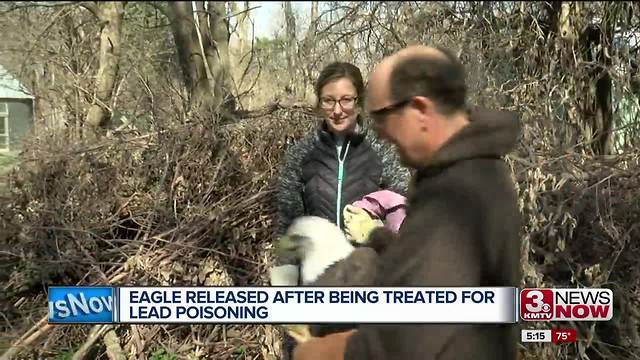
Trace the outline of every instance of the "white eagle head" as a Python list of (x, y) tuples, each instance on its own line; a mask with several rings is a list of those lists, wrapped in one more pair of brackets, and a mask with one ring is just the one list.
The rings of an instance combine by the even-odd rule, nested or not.
[(301, 260), (302, 268), (303, 282), (306, 283), (314, 280), (318, 276), (329, 266), (335, 262), (347, 257), (354, 249), (338, 226), (326, 219), (315, 216), (303, 216), (294, 220), (284, 235), (278, 241), (277, 250), (280, 255), (295, 253), (297, 258)]

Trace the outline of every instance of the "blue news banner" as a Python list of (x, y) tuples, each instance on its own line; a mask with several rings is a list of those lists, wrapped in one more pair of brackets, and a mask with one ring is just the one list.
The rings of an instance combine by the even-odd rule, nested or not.
[(514, 323), (518, 321), (518, 289), (510, 287), (441, 288), (411, 287), (394, 288), (374, 287), (160, 287), (86, 287), (63, 286), (48, 288), (49, 324), (147, 323), (162, 324), (185, 323), (281, 324), (342, 323)]

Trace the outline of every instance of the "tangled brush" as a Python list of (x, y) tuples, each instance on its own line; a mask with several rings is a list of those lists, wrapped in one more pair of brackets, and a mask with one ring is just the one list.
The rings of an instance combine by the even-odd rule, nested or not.
[(533, 323), (524, 323), (522, 328), (553, 328), (570, 327), (578, 330), (578, 340), (576, 344), (559, 347), (547, 345), (528, 344), (523, 347), (523, 357), (533, 359), (606, 359), (630, 359), (640, 351), (640, 267), (637, 260), (640, 255), (640, 228), (638, 224), (640, 217), (640, 195), (636, 190), (640, 184), (640, 153), (634, 152), (607, 158), (598, 158), (576, 153), (562, 153), (544, 147), (542, 136), (529, 127), (525, 134), (530, 140), (508, 159), (518, 186), (519, 202), (523, 217), (521, 264), (523, 271), (522, 287), (566, 287), (570, 288), (603, 287), (612, 289), (614, 293), (614, 318), (611, 322)]
[[(267, 270), (271, 262), (270, 242), (271, 208), (269, 184), (285, 145), (282, 133), (300, 137), (315, 121), (308, 108), (274, 108), (275, 112), (256, 118), (249, 117), (231, 125), (220, 125), (210, 119), (192, 119), (188, 124), (167, 126), (147, 135), (130, 134), (103, 139), (99, 143), (54, 141), (56, 137), (34, 139), (23, 155), (23, 165), (12, 175), (10, 201), (2, 207), (2, 247), (11, 250), (0, 255), (3, 268), (1, 282), (6, 323), (0, 325), (4, 333), (30, 325), (34, 333), (46, 329), (46, 345), (26, 350), (25, 357), (46, 357), (102, 337), (107, 330), (83, 326), (50, 328), (38, 321), (47, 312), (44, 290), (47, 285), (72, 284), (156, 285), (190, 286), (268, 284)], [(132, 356), (156, 351), (216, 359), (236, 358), (241, 354), (253, 358), (257, 355), (268, 358), (279, 351), (279, 334), (270, 326), (124, 326), (108, 330), (124, 353)], [(77, 351), (106, 351), (106, 346), (87, 346)]]

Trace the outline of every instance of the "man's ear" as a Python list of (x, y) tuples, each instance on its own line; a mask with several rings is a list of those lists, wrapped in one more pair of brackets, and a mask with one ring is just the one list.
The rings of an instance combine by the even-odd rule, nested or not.
[(430, 127), (429, 120), (433, 118), (433, 112), (435, 111), (434, 104), (429, 98), (420, 96), (416, 96), (413, 100), (413, 106), (420, 116), (418, 116), (418, 120), (422, 128), (426, 129)]
[(434, 108), (434, 104), (429, 98), (421, 96), (417, 96), (413, 98), (414, 106), (420, 113), (424, 115), (431, 116), (433, 111), (435, 110)]

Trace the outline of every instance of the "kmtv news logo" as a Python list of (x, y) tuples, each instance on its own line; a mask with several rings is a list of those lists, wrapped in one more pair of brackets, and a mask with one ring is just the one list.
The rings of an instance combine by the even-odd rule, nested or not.
[(49, 287), (48, 297), (49, 313), (48, 322), (53, 324), (84, 323), (111, 323), (115, 320), (114, 301), (114, 289), (110, 287)]
[(613, 292), (609, 289), (523, 289), (520, 293), (520, 316), (522, 320), (529, 321), (603, 321), (610, 320), (613, 315)]

